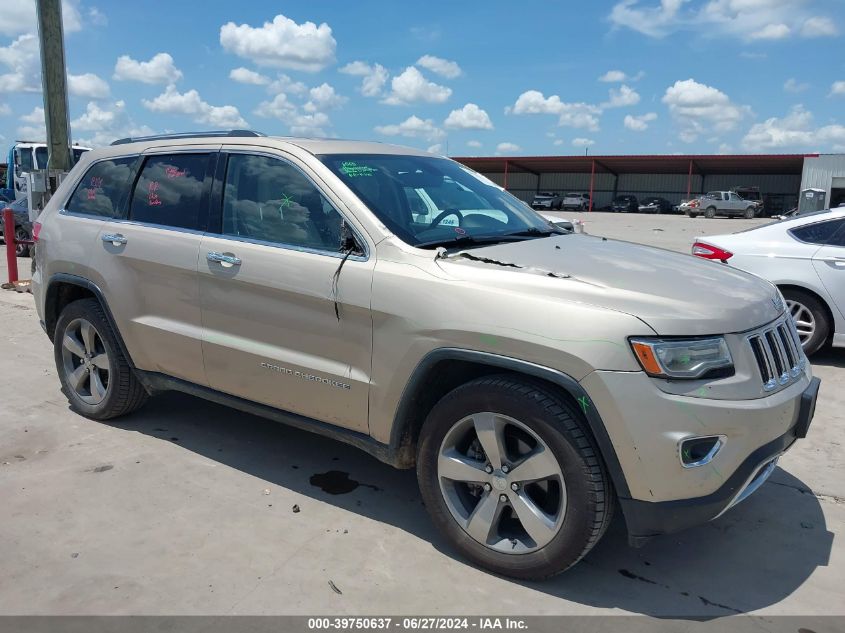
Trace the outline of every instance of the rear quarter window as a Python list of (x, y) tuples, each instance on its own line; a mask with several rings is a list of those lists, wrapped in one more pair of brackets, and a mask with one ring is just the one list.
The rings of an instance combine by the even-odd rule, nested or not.
[(85, 174), (66, 205), (66, 210), (75, 213), (112, 218), (117, 218), (123, 215), (133, 166), (138, 157), (127, 157), (100, 161), (91, 166)]
[(843, 225), (845, 225), (845, 220), (840, 219), (815, 223), (791, 229), (788, 231), (792, 236), (800, 241), (813, 244), (825, 245), (834, 243), (838, 232), (842, 234)]

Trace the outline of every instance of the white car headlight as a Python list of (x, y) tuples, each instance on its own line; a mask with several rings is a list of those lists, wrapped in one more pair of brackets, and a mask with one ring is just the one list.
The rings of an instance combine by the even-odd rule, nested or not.
[(653, 377), (689, 379), (730, 375), (733, 371), (733, 364), (729, 349), (723, 337), (716, 337), (696, 339), (667, 339), (646, 337), (630, 338), (630, 343), (637, 359), (646, 373)]

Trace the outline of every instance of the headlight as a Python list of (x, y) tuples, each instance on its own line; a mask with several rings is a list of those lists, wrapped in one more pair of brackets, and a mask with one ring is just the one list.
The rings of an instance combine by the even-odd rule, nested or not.
[(654, 377), (689, 379), (730, 375), (734, 369), (729, 349), (723, 336), (703, 339), (687, 339), (631, 338), (630, 342), (637, 359), (647, 374)]

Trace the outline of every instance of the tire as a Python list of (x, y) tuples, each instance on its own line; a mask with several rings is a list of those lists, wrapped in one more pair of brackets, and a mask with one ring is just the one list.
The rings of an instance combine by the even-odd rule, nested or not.
[(744, 218), (747, 219), (753, 219), (755, 216), (755, 211), (753, 207), (749, 207), (745, 209), (744, 214)]
[[(30, 245), (16, 243), (15, 246), (16, 257), (22, 258), (30, 256)], [(16, 241), (23, 240), (27, 240), (31, 239), (31, 236), (25, 228), (21, 227), (16, 227), (14, 235)]]
[[(459, 387), (442, 398), (429, 413), (421, 431), (417, 460), (417, 476), (424, 503), (436, 527), (464, 557), (496, 573), (525, 580), (547, 578), (573, 566), (600, 540), (611, 520), (615, 499), (610, 481), (585, 421), (575, 406), (541, 383), (505, 375), (482, 377)], [(502, 461), (513, 466), (512, 470), (496, 469), (489, 475), (484, 469), (486, 457), (475, 431), (477, 421), (486, 420), (508, 438)], [(517, 448), (527, 448), (529, 457), (546, 456), (543, 468), (558, 467), (555, 476), (525, 484), (520, 473), (527, 453), (515, 454)], [(516, 513), (526, 499), (542, 509), (545, 524), (531, 523), (536, 514), (525, 514), (537, 538), (531, 537)], [(483, 478), (480, 485), (441, 476), (441, 471), (454, 463), (456, 454), (466, 465), (467, 481)], [(480, 512), (495, 506), (492, 521), (473, 529), (468, 518), (483, 516)], [(501, 465), (497, 457), (490, 457), (489, 467)], [(441, 452), (448, 456), (441, 463)], [(460, 525), (460, 516), (467, 527)], [(477, 539), (480, 533), (486, 542)]]
[(805, 354), (809, 356), (815, 353), (827, 342), (831, 329), (830, 317), (824, 303), (810, 293), (798, 289), (786, 288), (781, 291), (787, 303), (787, 307), (793, 316)]
[[(135, 375), (123, 354), (101, 305), (96, 299), (89, 298), (76, 301), (66, 306), (59, 317), (54, 336), (54, 357), (63, 390), (74, 410), (91, 419), (105, 420), (128, 414), (142, 406), (148, 398), (148, 394)], [(93, 328), (93, 337), (88, 327)], [(69, 336), (73, 341), (65, 342)]]
[(714, 207), (709, 207), (705, 210), (704, 216), (705, 218), (710, 219), (711, 219), (715, 218), (716, 212), (716, 208)]

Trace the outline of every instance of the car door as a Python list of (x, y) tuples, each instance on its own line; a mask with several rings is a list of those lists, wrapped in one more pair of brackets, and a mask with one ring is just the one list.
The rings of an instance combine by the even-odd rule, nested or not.
[(202, 385), (206, 384), (202, 353), (202, 334), (197, 275), (197, 261), (200, 242), (207, 223), (208, 202), (218, 147), (157, 148), (142, 155), (135, 169), (135, 181), (124, 209), (117, 217), (107, 219), (100, 228), (99, 239), (94, 246), (91, 268), (98, 272), (98, 283), (106, 298), (132, 360), (139, 369), (160, 373)]
[(826, 289), (836, 305), (836, 309), (845, 317), (845, 219), (833, 221), (839, 225), (837, 230), (813, 256), (813, 266)]
[[(224, 151), (217, 175), (214, 203), (217, 215), (214, 231), (203, 237), (200, 250), (199, 281), (203, 320), (203, 352), (210, 386), (222, 392), (326, 422), (363, 432), (368, 430), (367, 406), (371, 371), (372, 331), (370, 296), (374, 262), (362, 233), (354, 224), (338, 199), (294, 157), (231, 150)], [(355, 250), (343, 252), (344, 234), (354, 239)]]

